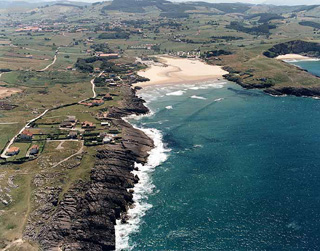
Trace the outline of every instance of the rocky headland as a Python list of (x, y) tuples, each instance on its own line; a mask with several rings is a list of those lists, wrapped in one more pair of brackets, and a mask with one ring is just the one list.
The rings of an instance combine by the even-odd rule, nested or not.
[(320, 57), (320, 43), (303, 41), (301, 40), (295, 40), (291, 41), (274, 45), (274, 46), (263, 53), (266, 57), (274, 58), (280, 55), (291, 54), (299, 54), (304, 56), (313, 57)]
[(39, 244), (41, 250), (85, 250), (98, 251), (115, 249), (115, 229), (116, 219), (120, 218), (121, 214), (126, 212), (129, 206), (133, 203), (132, 189), (139, 179), (132, 174), (135, 162), (144, 164), (147, 160), (148, 153), (153, 147), (153, 141), (141, 131), (133, 127), (121, 118), (133, 114), (143, 114), (148, 112), (141, 99), (136, 96), (135, 91), (128, 85), (120, 87), (124, 98), (120, 106), (110, 109), (108, 116), (117, 127), (122, 129), (122, 143), (105, 145), (97, 147), (95, 162), (90, 174), (90, 178), (86, 181), (80, 180), (59, 199), (60, 187), (44, 187), (39, 185), (51, 178), (41, 174), (37, 175), (34, 181), (35, 191), (35, 209), (29, 216), (24, 234), (24, 238)]

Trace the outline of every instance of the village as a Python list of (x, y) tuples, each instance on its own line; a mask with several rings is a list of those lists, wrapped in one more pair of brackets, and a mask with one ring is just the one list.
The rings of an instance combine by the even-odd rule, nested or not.
[[(109, 143), (113, 144), (117, 142), (121, 139), (121, 131), (117, 128), (113, 126), (112, 119), (107, 118), (108, 113), (105, 102), (112, 101), (114, 96), (113, 97), (108, 93), (98, 99), (92, 99), (89, 103), (83, 102), (70, 106), (64, 107), (59, 110), (53, 110), (40, 119), (32, 123), (28, 128), (23, 130), (17, 137), (14, 142), (6, 151), (2, 156), (6, 159), (6, 162), (21, 162), (34, 159), (39, 156), (44, 149), (48, 141), (82, 141), (84, 146), (95, 146)], [(98, 106), (101, 110), (90, 111), (90, 108), (97, 108)], [(73, 110), (75, 115), (60, 115), (57, 113), (68, 114), (72, 114)]]

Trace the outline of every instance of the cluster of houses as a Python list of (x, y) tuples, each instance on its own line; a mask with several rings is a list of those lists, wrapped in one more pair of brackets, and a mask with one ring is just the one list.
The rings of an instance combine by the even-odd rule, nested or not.
[(80, 104), (91, 107), (98, 106), (100, 106), (104, 104), (106, 100), (107, 101), (111, 100), (114, 98), (108, 93), (104, 95), (101, 99), (97, 99), (91, 100), (87, 102), (88, 101), (81, 102)]
[[(79, 130), (75, 130), (77, 124), (80, 124), (82, 131), (91, 131), (96, 129), (96, 124), (92, 122), (88, 121), (84, 121), (80, 123), (76, 116), (68, 116), (60, 123), (59, 128), (68, 130), (67, 138), (71, 140), (74, 139), (79, 139)], [(103, 131), (99, 133), (97, 137), (103, 144), (110, 143), (113, 139), (113, 135), (120, 133), (116, 128), (110, 128), (108, 133)], [(29, 129), (24, 129), (20, 134), (17, 139), (18, 141), (23, 142), (32, 142), (34, 137), (34, 133)], [(26, 157), (34, 156), (38, 154), (40, 147), (36, 144), (32, 144), (26, 153)], [(16, 146), (11, 146), (6, 152), (6, 156), (14, 156), (19, 154), (21, 149)], [(111, 127), (110, 122), (104, 121), (100, 123), (102, 127)], [(85, 139), (84, 137), (80, 139)]]
[(201, 52), (199, 51), (180, 51), (176, 52), (172, 52), (168, 54), (170, 55), (186, 58), (200, 58), (201, 54)]
[(133, 45), (128, 47), (128, 49), (132, 49), (145, 50), (150, 50), (154, 48), (155, 46), (159, 46), (159, 44), (144, 44), (142, 45)]
[[(26, 129), (19, 135), (19, 139), (25, 141), (31, 141), (33, 137), (33, 134), (30, 130)], [(11, 156), (18, 155), (20, 151), (20, 148), (15, 146), (11, 146), (7, 151), (6, 154), (7, 156)], [(35, 155), (39, 153), (39, 146), (35, 144), (29, 148), (27, 156), (28, 155)]]

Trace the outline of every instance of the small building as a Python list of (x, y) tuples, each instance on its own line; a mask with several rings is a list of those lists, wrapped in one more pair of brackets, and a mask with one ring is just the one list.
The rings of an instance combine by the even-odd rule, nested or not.
[(108, 136), (106, 136), (103, 138), (103, 142), (104, 144), (109, 143), (112, 141), (112, 138)]
[(67, 118), (63, 121), (67, 122), (76, 123), (77, 121), (76, 116), (67, 116)]
[(32, 145), (30, 149), (30, 155), (34, 155), (38, 153), (39, 151), (39, 146), (37, 145)]
[(110, 128), (110, 123), (107, 121), (103, 122), (101, 122), (101, 126), (109, 126)]
[(103, 99), (99, 99), (97, 100), (93, 100), (92, 103), (93, 106), (99, 106), (104, 104), (104, 100)]
[(18, 147), (11, 147), (7, 150), (6, 155), (9, 156), (13, 156), (19, 154), (20, 150), (20, 148)]
[(106, 96), (103, 97), (104, 100), (112, 100), (113, 99), (111, 95), (108, 93), (104, 95)]
[(62, 128), (72, 128), (73, 127), (73, 123), (72, 122), (64, 121), (60, 124), (61, 129)]
[(67, 137), (70, 139), (75, 139), (79, 136), (78, 135), (77, 131), (70, 131)]
[(25, 140), (32, 140), (33, 134), (31, 131), (26, 129), (26, 130), (23, 131), (20, 135), (20, 139)]
[(82, 121), (81, 127), (84, 129), (92, 129), (96, 128), (96, 125), (94, 123), (86, 121), (84, 121), (83, 123)]
[(119, 54), (117, 53), (97, 53), (97, 56), (107, 58), (109, 58), (112, 59), (110, 58), (114, 59), (119, 57)]

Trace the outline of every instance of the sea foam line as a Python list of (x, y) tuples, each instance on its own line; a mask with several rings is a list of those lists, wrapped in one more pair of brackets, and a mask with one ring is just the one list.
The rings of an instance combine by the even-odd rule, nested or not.
[[(117, 220), (115, 226), (116, 246), (116, 250), (132, 250), (135, 246), (129, 244), (130, 235), (133, 233), (138, 232), (142, 218), (146, 213), (146, 211), (153, 207), (147, 201), (148, 196), (152, 193), (155, 187), (152, 182), (151, 175), (154, 170), (158, 166), (168, 158), (168, 153), (170, 149), (165, 148), (164, 144), (162, 140), (162, 135), (160, 131), (156, 129), (152, 128), (139, 128), (135, 126), (134, 127), (143, 131), (146, 135), (152, 139), (154, 143), (154, 148), (149, 152), (149, 156), (146, 164), (135, 163), (135, 167), (139, 170), (131, 172), (139, 177), (139, 182), (134, 186), (133, 191), (133, 198), (134, 206), (127, 211), (128, 218), (125, 224), (120, 221), (122, 220)], [(134, 115), (129, 117), (126, 119), (140, 119), (147, 115), (138, 116)]]

